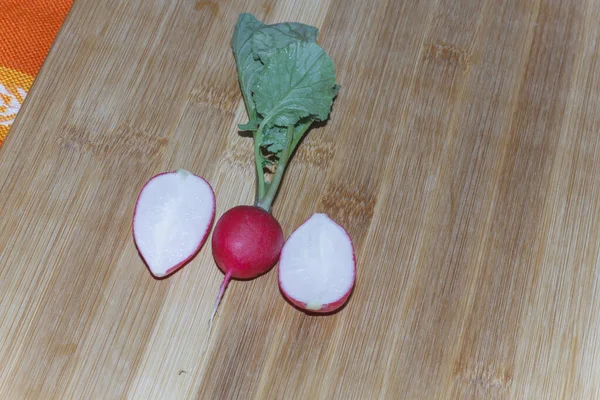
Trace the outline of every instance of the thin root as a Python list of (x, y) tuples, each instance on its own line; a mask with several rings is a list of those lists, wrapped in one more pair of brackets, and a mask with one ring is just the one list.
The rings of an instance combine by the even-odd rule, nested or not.
[(220, 287), (218, 295), (214, 306), (213, 311), (209, 320), (208, 333), (206, 341), (206, 344), (202, 353), (203, 354), (205, 353), (208, 346), (208, 344), (212, 331), (212, 327), (214, 319), (216, 315), (217, 310), (223, 297), (225, 291), (232, 277), (231, 272), (232, 271), (228, 271), (224, 278), (224, 279)]

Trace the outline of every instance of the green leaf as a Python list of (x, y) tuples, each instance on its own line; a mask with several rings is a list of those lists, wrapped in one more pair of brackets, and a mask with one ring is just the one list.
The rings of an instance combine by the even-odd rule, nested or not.
[(285, 127), (296, 124), (303, 117), (310, 117), (315, 120), (325, 120), (329, 115), (336, 90), (335, 81), (336, 77), (333, 61), (316, 43), (294, 42), (286, 47), (278, 50), (265, 60), (265, 65), (258, 78), (252, 87), (253, 97), (258, 112), (262, 115), (268, 126), (275, 125)]
[(341, 89), (341, 86), (339, 84), (335, 84), (333, 88), (333, 94), (334, 98), (337, 97), (338, 94), (340, 89)]
[(275, 154), (276, 156), (283, 151), (285, 147), (285, 143), (286, 133), (287, 129), (280, 127), (274, 126), (269, 128), (265, 128), (262, 138), (262, 141), (261, 145), (269, 152)]
[(253, 120), (243, 124), (238, 124), (238, 128), (242, 131), (255, 131), (258, 129), (259, 123), (258, 121), (254, 120)]
[(286, 22), (272, 25), (266, 25), (257, 30), (252, 36), (251, 40), (252, 46), (252, 50), (256, 59), (261, 59), (264, 63), (266, 58), (273, 54), (276, 50), (281, 49), (296, 41), (300, 41), (316, 43), (318, 33), (318, 29), (312, 26), (300, 23), (290, 23)]
[[(271, 160), (267, 158), (261, 158), (261, 165), (263, 169), (272, 167), (274, 165), (274, 161)], [(265, 186), (265, 189), (268, 190), (268, 188), (269, 187)], [(267, 182), (264, 183), (267, 184)]]
[(250, 120), (255, 118), (255, 106), (251, 94), (251, 89), (258, 74), (263, 68), (262, 63), (254, 58), (251, 47), (251, 39), (253, 34), (265, 25), (250, 14), (245, 13), (240, 15), (236, 24), (232, 38), (231, 45), (235, 58), (240, 86)]

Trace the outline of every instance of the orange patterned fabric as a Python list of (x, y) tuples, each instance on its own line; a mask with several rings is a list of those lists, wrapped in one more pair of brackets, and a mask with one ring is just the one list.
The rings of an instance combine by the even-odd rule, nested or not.
[(0, 0), (0, 146), (4, 140), (13, 121), (30, 88), (71, 5), (74, 0)]

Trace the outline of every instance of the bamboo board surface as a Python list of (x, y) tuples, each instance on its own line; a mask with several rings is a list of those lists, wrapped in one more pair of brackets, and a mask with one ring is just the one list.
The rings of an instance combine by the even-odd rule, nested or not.
[[(600, 1), (507, 1), (313, 0), (307, 1), (77, 0), (0, 154), (0, 398), (5, 399), (283, 399), (459, 399), (600, 398), (599, 326), (600, 208)], [(346, 308), (333, 316), (307, 316), (288, 305), (278, 291), (276, 271), (250, 282), (234, 281), (228, 288), (210, 339), (206, 343), (208, 320), (222, 276), (212, 260), (209, 241), (191, 263), (167, 280), (154, 281), (138, 256), (130, 234), (134, 201), (144, 182), (155, 173), (182, 167), (207, 178), (217, 195), (217, 217), (231, 206), (253, 202), (254, 181), (251, 139), (239, 136), (235, 125), (246, 121), (229, 42), (239, 12), (251, 12), (266, 22), (299, 21), (320, 27), (320, 43), (335, 61), (341, 91), (328, 124), (311, 132), (292, 161), (273, 211), (287, 235), (314, 212), (326, 212), (348, 229), (355, 243), (358, 263), (357, 286)]]

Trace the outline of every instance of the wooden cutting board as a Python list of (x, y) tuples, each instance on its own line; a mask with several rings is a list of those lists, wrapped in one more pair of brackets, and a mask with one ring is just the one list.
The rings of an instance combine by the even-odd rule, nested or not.
[[(600, 1), (509, 1), (313, 0), (309, 1), (77, 0), (0, 154), (0, 399), (351, 399), (495, 399), (600, 398), (600, 313), (600, 81)], [(229, 286), (208, 342), (208, 320), (222, 276), (211, 258), (210, 243), (182, 270), (167, 280), (154, 281), (138, 256), (130, 233), (134, 201), (144, 182), (155, 173), (182, 167), (205, 177), (216, 189), (218, 216), (231, 206), (253, 202), (252, 140), (239, 136), (235, 124), (246, 121), (228, 40), (240, 12), (251, 12), (266, 22), (301, 21), (321, 28), (320, 43), (334, 59), (342, 88), (328, 125), (312, 131), (294, 158), (274, 210), (287, 235), (313, 212), (326, 212), (349, 230), (356, 246), (358, 265), (357, 287), (346, 308), (331, 317), (311, 317), (292, 308), (278, 292), (276, 271), (250, 282), (235, 281)]]

